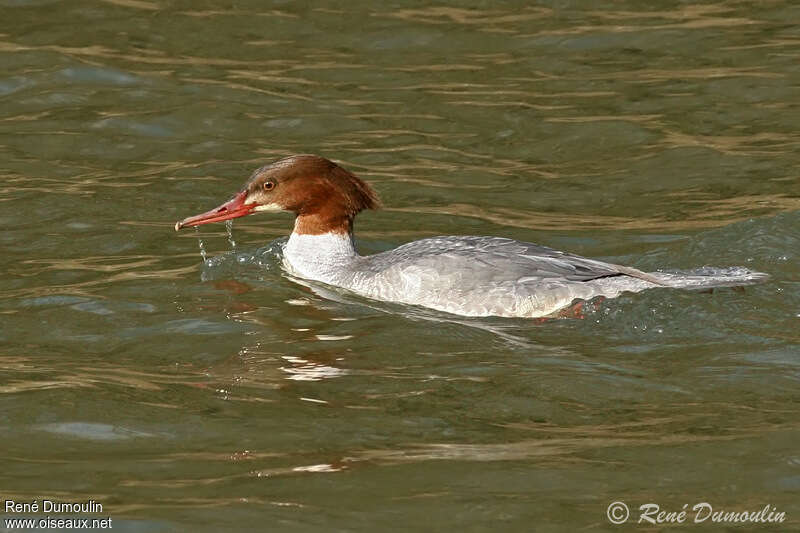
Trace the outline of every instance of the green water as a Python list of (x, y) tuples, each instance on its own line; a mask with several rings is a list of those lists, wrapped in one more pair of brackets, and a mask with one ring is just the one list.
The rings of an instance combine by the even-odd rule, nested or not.
[[(611, 525), (605, 513), (611, 501), (625, 501), (634, 523), (646, 502), (674, 512), (707, 501), (717, 509), (752, 512), (768, 505), (787, 515), (780, 525), (682, 524), (687, 530), (792, 530), (800, 525), (800, 269), (799, 102), (800, 5), (795, 2), (580, 2), (427, 4), (413, 1), (328, 3), (119, 0), (92, 1), (0, 0), (0, 492), (3, 500), (100, 501), (104, 512), (84, 517), (111, 517), (117, 531), (579, 531), (656, 530), (669, 526)], [(359, 216), (356, 228), (361, 252), (371, 253), (437, 234), (497, 234), (646, 269), (739, 265), (773, 275), (764, 285), (707, 294), (656, 290), (589, 305), (585, 318), (545, 321), (464, 319), (350, 297), (327, 299), (284, 277), (274, 252), (291, 229), (290, 215), (257, 215), (235, 222), (233, 251), (223, 224), (175, 234), (174, 222), (228, 200), (254, 168), (290, 153), (317, 153), (336, 160), (374, 185), (387, 207)], [(199, 237), (210, 257), (200, 258)]]

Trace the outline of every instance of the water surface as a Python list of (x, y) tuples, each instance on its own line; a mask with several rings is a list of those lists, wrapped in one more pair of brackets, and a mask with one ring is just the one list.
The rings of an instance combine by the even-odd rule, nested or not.
[[(758, 510), (768, 504), (787, 514), (784, 530), (799, 527), (800, 358), (800, 191), (798, 187), (800, 8), (793, 2), (663, 2), (458, 4), (335, 2), (319, 8), (281, 1), (224, 3), (152, 0), (52, 1), (1, 0), (0, 21), (0, 365), (1, 493), (16, 500), (99, 501), (123, 531), (361, 531), (394, 530), (616, 531), (605, 516), (609, 502), (656, 503), (669, 510), (703, 501), (731, 510)], [(387, 208), (359, 216), (356, 228), (362, 253), (375, 253), (415, 239), (442, 234), (496, 235), (531, 241), (643, 269), (738, 265), (772, 274), (764, 285), (707, 294), (657, 290), (590, 304), (583, 319), (545, 321), (466, 319), (339, 294), (321, 294), (288, 279), (278, 264), (279, 247), (292, 226), (290, 215), (254, 215), (233, 225), (234, 252), (224, 224), (174, 234), (173, 223), (229, 199), (254, 168), (290, 153), (318, 153), (338, 161), (376, 186)]]

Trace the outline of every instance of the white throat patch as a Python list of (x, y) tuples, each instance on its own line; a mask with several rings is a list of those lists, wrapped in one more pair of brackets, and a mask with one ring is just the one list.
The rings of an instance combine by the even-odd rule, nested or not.
[(337, 279), (343, 273), (343, 268), (351, 263), (358, 257), (350, 234), (328, 233), (318, 235), (298, 234), (293, 232), (284, 248), (284, 258), (288, 268), (292, 273), (304, 278), (335, 284)]

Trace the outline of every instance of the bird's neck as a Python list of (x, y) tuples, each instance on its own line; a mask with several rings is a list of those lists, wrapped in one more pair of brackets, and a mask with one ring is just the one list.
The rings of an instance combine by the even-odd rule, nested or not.
[(343, 233), (348, 234), (352, 233), (353, 225), (353, 215), (349, 215), (345, 210), (332, 207), (326, 205), (309, 213), (304, 212), (297, 215), (295, 219), (294, 233), (310, 235), (318, 235), (330, 233)]
[(359, 257), (356, 252), (351, 232), (329, 232), (317, 234), (310, 234), (299, 232), (297, 223), (284, 249), (284, 256), (290, 270), (302, 277), (329, 283), (333, 282), (348, 266)]

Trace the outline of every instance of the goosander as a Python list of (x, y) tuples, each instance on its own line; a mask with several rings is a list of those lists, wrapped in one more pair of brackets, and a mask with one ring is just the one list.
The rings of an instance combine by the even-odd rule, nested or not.
[(541, 317), (551, 315), (578, 300), (588, 300), (599, 296), (613, 298), (624, 292), (636, 292), (655, 287), (702, 288), (751, 284), (766, 279), (767, 275), (742, 268), (718, 269), (709, 275), (683, 275), (641, 271), (634, 268), (586, 258), (535, 244), (500, 237), (476, 236), (442, 236), (418, 240), (379, 254), (361, 256), (356, 252), (353, 240), (353, 218), (362, 210), (379, 208), (380, 200), (371, 186), (332, 161), (313, 155), (295, 155), (256, 169), (242, 190), (229, 201), (212, 210), (177, 222), (174, 230), (227, 220), (255, 213), (285, 210), (296, 214), (294, 229), (283, 250), (284, 267), (293, 276), (342, 288), (372, 299), (418, 305), (462, 316)]

